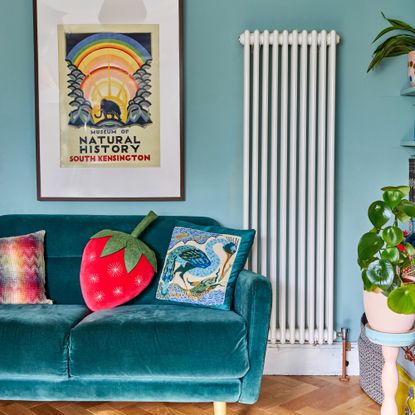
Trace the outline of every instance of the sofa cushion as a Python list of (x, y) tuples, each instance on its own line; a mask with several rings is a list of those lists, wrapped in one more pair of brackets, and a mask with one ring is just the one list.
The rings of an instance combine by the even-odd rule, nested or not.
[(151, 210), (145, 218), (140, 221), (132, 231), (128, 233), (106, 229), (92, 235), (83, 252), (80, 274), (80, 280), (83, 297), (89, 309), (95, 311), (115, 307), (130, 301), (139, 295), (150, 283), (157, 269), (157, 262), (155, 252), (139, 239), (141, 234), (158, 216)]
[(33, 376), (37, 378), (44, 376), (68, 377), (68, 353), (69, 333), (71, 328), (90, 312), (85, 307), (77, 305), (0, 305), (0, 377), (11, 376)]
[[(144, 216), (98, 215), (2, 215), (0, 219), (0, 237), (31, 233), (43, 228), (46, 232), (45, 247), (46, 273), (46, 285), (48, 297), (52, 299), (57, 304), (84, 304), (80, 287), (79, 274), (83, 249), (91, 236), (105, 227), (109, 229), (115, 229), (129, 233)], [(157, 253), (158, 270), (161, 270), (169, 243), (172, 231), (179, 220), (183, 220), (202, 225), (218, 225), (214, 219), (199, 217), (160, 216), (153, 225), (144, 231), (140, 238)], [(147, 288), (135, 299), (131, 303), (149, 304), (156, 303), (155, 295), (159, 278), (155, 277)]]
[(159, 282), (156, 298), (161, 300), (228, 310), (230, 309), (236, 279), (243, 268), (248, 257), (255, 235), (255, 230), (243, 230), (231, 229), (218, 226), (200, 226), (180, 221), (178, 225), (174, 228), (166, 258)]
[(240, 378), (249, 370), (245, 321), (237, 314), (230, 311), (172, 305), (131, 305), (117, 308), (99, 311), (89, 315), (72, 329), (70, 347), (70, 376), (79, 377), (116, 377), (120, 376), (173, 378), (177, 377), (198, 378)]
[(41, 230), (30, 234), (12, 237), (0, 238), (0, 304), (50, 304), (53, 302), (45, 297), (45, 272), (44, 249), (44, 241), (45, 231)]

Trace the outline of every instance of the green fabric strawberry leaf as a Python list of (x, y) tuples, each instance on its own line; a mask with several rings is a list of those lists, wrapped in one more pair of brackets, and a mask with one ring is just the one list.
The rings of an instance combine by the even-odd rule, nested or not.
[(130, 272), (136, 266), (140, 259), (142, 254), (143, 253), (139, 251), (138, 240), (134, 239), (130, 239), (127, 243), (124, 253), (124, 260), (127, 271), (128, 272)]
[(99, 232), (92, 236), (91, 239), (109, 237), (100, 256), (103, 257), (108, 256), (124, 249), (124, 261), (127, 272), (131, 272), (136, 266), (140, 260), (141, 256), (144, 254), (146, 258), (153, 268), (156, 273), (157, 269), (157, 262), (155, 254), (144, 242), (136, 238), (158, 217), (154, 212), (150, 211), (147, 215), (136, 227), (131, 234), (123, 232), (106, 229)]
[(157, 262), (155, 254), (145, 243), (140, 240), (138, 240), (140, 247), (140, 248), (147, 259), (153, 267), (156, 273), (157, 269)]
[(90, 239), (101, 238), (110, 236), (123, 235), (127, 235), (126, 233), (118, 231), (108, 230), (110, 229), (107, 229), (100, 231), (92, 236)]
[(154, 253), (145, 243), (140, 240), (130, 237), (126, 245), (124, 253), (124, 260), (127, 271), (128, 272), (135, 268), (141, 257), (144, 254), (148, 261), (152, 266), (155, 271), (157, 271), (157, 263), (156, 258)]
[(111, 237), (107, 242), (101, 254), (101, 257), (106, 257), (104, 256), (110, 255), (121, 250), (121, 249), (125, 248), (130, 237), (130, 235), (126, 234), (122, 234), (124, 235), (116, 235)]

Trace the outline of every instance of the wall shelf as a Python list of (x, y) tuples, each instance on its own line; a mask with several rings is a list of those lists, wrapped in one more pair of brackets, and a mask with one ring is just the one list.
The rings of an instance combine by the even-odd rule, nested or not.
[(401, 139), (400, 145), (404, 147), (415, 147), (415, 139), (403, 139), (402, 141)]
[(415, 87), (408, 87), (401, 89), (400, 95), (405, 96), (415, 96)]

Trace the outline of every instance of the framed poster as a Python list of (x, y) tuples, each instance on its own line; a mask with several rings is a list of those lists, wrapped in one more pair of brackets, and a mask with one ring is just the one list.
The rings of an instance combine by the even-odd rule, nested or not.
[(182, 5), (180, 0), (33, 0), (34, 5), (37, 168), (38, 200), (183, 200), (183, 196), (182, 25)]

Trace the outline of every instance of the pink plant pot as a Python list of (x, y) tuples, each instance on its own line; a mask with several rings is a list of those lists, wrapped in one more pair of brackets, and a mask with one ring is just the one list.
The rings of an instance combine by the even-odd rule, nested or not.
[(415, 86), (415, 50), (408, 53), (408, 76), (411, 86)]
[(387, 304), (387, 297), (380, 293), (370, 292), (364, 291), (363, 297), (364, 301), (364, 307), (367, 319), (371, 328), (378, 331), (388, 333), (404, 333), (409, 331), (413, 328), (415, 321), (415, 314), (399, 314), (392, 311)]

